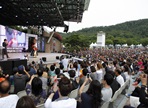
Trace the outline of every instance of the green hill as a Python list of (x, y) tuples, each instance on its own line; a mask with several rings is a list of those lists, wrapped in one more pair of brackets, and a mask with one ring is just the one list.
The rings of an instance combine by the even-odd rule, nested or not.
[[(65, 34), (62, 33), (61, 35), (63, 36), (64, 40), (70, 38), (74, 35), (77, 35), (81, 37), (85, 37), (86, 38), (85, 41), (88, 41), (89, 45), (92, 42), (96, 42), (97, 34), (100, 31), (102, 31), (106, 33), (106, 44), (123, 44), (127, 43), (129, 45), (133, 44), (137, 44), (141, 43), (145, 46), (146, 45), (148, 45), (148, 19), (140, 19), (142, 20), (130, 21), (123, 23), (110, 26), (106, 26), (96, 27), (85, 28), (83, 29), (78, 31)], [(65, 43), (68, 41), (62, 41)]]

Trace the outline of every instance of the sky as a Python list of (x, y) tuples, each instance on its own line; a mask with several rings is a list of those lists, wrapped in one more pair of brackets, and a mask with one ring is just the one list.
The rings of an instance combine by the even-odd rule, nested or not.
[[(120, 23), (122, 23), (128, 21), (136, 20), (140, 19), (144, 19), (148, 18), (148, 0), (90, 0), (90, 4), (88, 10), (84, 12), (82, 22), (80, 23), (74, 22), (76, 23), (70, 22), (65, 22), (68, 26), (69, 24), (69, 32), (80, 30), (84, 28), (86, 28), (96, 26), (105, 26), (114, 25)], [(64, 28), (59, 28), (59, 26), (56, 30), (56, 31), (63, 32)], [(50, 29), (49, 29), (50, 31), (52, 30)]]

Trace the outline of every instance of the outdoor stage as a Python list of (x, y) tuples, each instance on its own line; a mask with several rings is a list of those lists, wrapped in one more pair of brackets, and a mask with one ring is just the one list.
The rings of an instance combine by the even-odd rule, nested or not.
[[(53, 63), (58, 61), (60, 60), (56, 60), (56, 56), (60, 56), (59, 57), (62, 55), (66, 55), (67, 54), (59, 53), (38, 53), (38, 55), (39, 56), (35, 57), (30, 56), (30, 53), (8, 53), (8, 54), (10, 58), (8, 59), (16, 59), (20, 58), (21, 59), (25, 59), (24, 55), (28, 54), (28, 62), (30, 62), (31, 64), (32, 61), (39, 62), (42, 57), (46, 57), (46, 62), (51, 63), (49, 62)], [(5, 60), (8, 60), (6, 58), (5, 56)]]

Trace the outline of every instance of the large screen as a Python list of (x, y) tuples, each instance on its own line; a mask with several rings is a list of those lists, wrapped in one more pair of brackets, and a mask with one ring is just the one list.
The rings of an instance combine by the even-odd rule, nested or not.
[(3, 39), (7, 39), (8, 41), (8, 47), (15, 47), (13, 48), (18, 47), (25, 47), (26, 42), (26, 38), (25, 33), (19, 31), (14, 29), (12, 29), (8, 27), (2, 26), (1, 24), (0, 30), (1, 40), (1, 44), (3, 41)]

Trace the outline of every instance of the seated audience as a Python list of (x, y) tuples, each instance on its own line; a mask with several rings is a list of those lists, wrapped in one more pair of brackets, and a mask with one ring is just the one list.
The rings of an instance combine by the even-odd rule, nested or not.
[[(14, 67), (13, 72), (15, 73), (13, 78), (14, 80), (14, 92), (15, 94), (19, 92), (20, 91), (21, 91), (25, 90), (26, 84), (30, 77), (29, 73), (26, 71), (24, 66), (22, 64), (22, 67), (20, 67), (19, 71), (17, 67)], [(24, 73), (26, 74), (23, 74)]]
[[(147, 90), (148, 88), (147, 85), (148, 85), (147, 83), (148, 83), (148, 79), (147, 79), (148, 78), (147, 75), (144, 74), (144, 75), (142, 75), (142, 77), (141, 77), (141, 82), (142, 82), (141, 90), (140, 90), (140, 98), (139, 101), (140, 101), (140, 105), (139, 105), (139, 108), (143, 107), (142, 108), (148, 108), (148, 90), (146, 91), (146, 87), (147, 87)], [(146, 93), (147, 92), (147, 93)]]
[(121, 85), (119, 86), (123, 86), (124, 84), (124, 80), (122, 76), (121, 75), (121, 71), (118, 69), (116, 69), (115, 72), (117, 82)]
[(41, 75), (43, 75), (43, 69), (38, 69), (37, 72), (38, 77), (42, 80), (42, 86), (43, 90), (46, 90), (47, 88), (47, 78), (45, 78)]
[(24, 96), (20, 98), (17, 103), (16, 108), (36, 108), (36, 107), (32, 99), (28, 96)]
[[(65, 77), (64, 77), (59, 81), (58, 87), (57, 84), (58, 82), (56, 82), (54, 83), (53, 92), (52, 91), (45, 103), (45, 108), (76, 108), (77, 104), (76, 100), (68, 97), (68, 95), (71, 91), (72, 87), (71, 83), (69, 79)], [(57, 100), (53, 101), (52, 100), (52, 99), (54, 95), (57, 90), (58, 90), (58, 92), (60, 96)]]
[(79, 108), (99, 108), (101, 105), (102, 100), (101, 87), (102, 89), (100, 82), (98, 80), (94, 80), (91, 82), (89, 87), (87, 91), (85, 92), (87, 93), (82, 93), (83, 90), (85, 85), (86, 85), (89, 79), (90, 78), (85, 78), (85, 80), (79, 91), (79, 94), (81, 98), (81, 102), (80, 103)]
[(10, 83), (4, 78), (0, 78), (0, 108), (16, 108), (16, 105), (19, 98), (16, 94), (11, 94), (10, 96), (9, 92), (10, 88)]
[(103, 81), (102, 80), (103, 87), (101, 91), (103, 97), (102, 98), (103, 101), (110, 101), (113, 93), (112, 94), (112, 90), (110, 86), (112, 84), (113, 80), (113, 79), (112, 75), (108, 74), (105, 74)]
[[(84, 82), (87, 74), (88, 74), (88, 69), (84, 68), (82, 71), (82, 77), (80, 77), (79, 85), (81, 86)], [(89, 84), (89, 82), (86, 83)]]
[(33, 100), (35, 105), (43, 104), (45, 102), (46, 96), (46, 92), (47, 91), (43, 90), (42, 85), (42, 80), (40, 78), (36, 77), (33, 75), (31, 78), (31, 79), (27, 85), (26, 84), (26, 89), (27, 95), (31, 97)]
[(72, 85), (72, 90), (77, 89), (79, 86), (79, 78), (75, 78), (75, 74), (76, 74), (75, 70), (70, 70), (68, 71)]
[(102, 68), (103, 70), (103, 67), (100, 62), (98, 63), (97, 64), (97, 72), (96, 70), (97, 75), (97, 79), (101, 84), (101, 82), (103, 78), (104, 74)]
[(94, 66), (91, 66), (90, 69), (91, 71), (90, 76), (92, 80), (98, 80), (97, 74), (98, 75), (96, 72), (96, 70)]
[(120, 87), (120, 84), (114, 79), (115, 77), (115, 73), (114, 72), (110, 70), (109, 72), (108, 70), (108, 74), (111, 74), (113, 78), (113, 81), (110, 86), (112, 89), (112, 94), (113, 92), (112, 98), (114, 94)]

